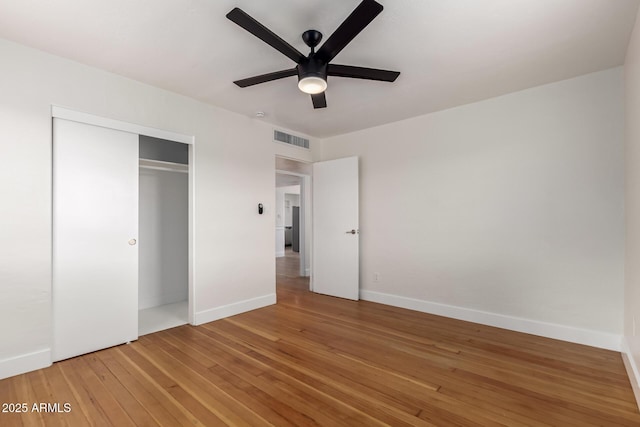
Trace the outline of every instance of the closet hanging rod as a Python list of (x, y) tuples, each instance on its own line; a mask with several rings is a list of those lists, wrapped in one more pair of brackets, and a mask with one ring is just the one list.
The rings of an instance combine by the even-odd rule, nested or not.
[(168, 171), (175, 172), (184, 173), (188, 173), (189, 169), (189, 166), (184, 164), (170, 162), (154, 160), (146, 159), (139, 159), (139, 167), (144, 169), (148, 169)]

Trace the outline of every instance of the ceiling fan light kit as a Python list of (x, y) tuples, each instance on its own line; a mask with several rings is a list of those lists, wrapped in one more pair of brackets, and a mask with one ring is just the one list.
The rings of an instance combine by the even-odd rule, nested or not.
[[(312, 43), (317, 43), (322, 39), (322, 34), (314, 30), (309, 30), (303, 34), (303, 39), (310, 47), (312, 52), (307, 58), (297, 65), (298, 79), (299, 79), (298, 86), (301, 91), (308, 94), (318, 94), (324, 92), (327, 88), (327, 64), (317, 59), (312, 56), (314, 52), (315, 44), (311, 44), (306, 40), (311, 40)], [(311, 39), (309, 39), (304, 37), (310, 32), (318, 35)]]
[(302, 35), (303, 40), (311, 50), (309, 54), (305, 56), (292, 46), (239, 8), (235, 8), (227, 14), (227, 18), (293, 60), (298, 65), (294, 68), (270, 73), (236, 81), (233, 83), (242, 88), (279, 79), (296, 75), (298, 76), (298, 88), (303, 92), (311, 95), (314, 108), (326, 108), (326, 98), (324, 93), (327, 88), (327, 77), (332, 76), (392, 82), (396, 80), (400, 72), (353, 66), (329, 64), (342, 49), (368, 25), (383, 10), (383, 6), (374, 0), (363, 0), (316, 52), (315, 48), (322, 39), (322, 33), (316, 30), (307, 30)]
[(300, 79), (298, 83), (298, 86), (301, 91), (308, 94), (317, 94), (321, 93), (325, 91), (327, 87), (327, 82), (323, 78), (314, 76), (307, 76)]

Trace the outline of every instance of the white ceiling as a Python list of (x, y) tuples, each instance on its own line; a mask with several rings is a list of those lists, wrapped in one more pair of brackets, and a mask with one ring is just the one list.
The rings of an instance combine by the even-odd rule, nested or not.
[(11, 40), (179, 93), (249, 116), (260, 110), (266, 113), (265, 121), (312, 136), (323, 137), (354, 131), (616, 66), (622, 64), (638, 6), (638, 0), (381, 0), (385, 10), (335, 58), (334, 63), (396, 70), (403, 72), (394, 84), (334, 77), (329, 80), (326, 109), (314, 110), (309, 97), (298, 90), (296, 76), (243, 89), (234, 86), (233, 80), (293, 67), (291, 60), (225, 18), (227, 12), (238, 6), (305, 54), (309, 51), (300, 38), (302, 31), (312, 28), (323, 32), (325, 41), (361, 0), (108, 0), (0, 0), (0, 37)]

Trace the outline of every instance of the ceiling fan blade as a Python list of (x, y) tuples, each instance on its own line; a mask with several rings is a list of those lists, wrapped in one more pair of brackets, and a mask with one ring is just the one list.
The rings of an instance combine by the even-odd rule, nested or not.
[(326, 63), (330, 61), (356, 36), (384, 9), (382, 5), (373, 0), (364, 0), (356, 8), (324, 43), (314, 56)]
[(235, 81), (234, 82), (236, 85), (242, 88), (275, 80), (288, 77), (298, 75), (297, 68), (292, 69), (279, 71), (256, 76), (248, 78)]
[(329, 76), (333, 76), (353, 78), (373, 80), (390, 82), (394, 82), (400, 74), (400, 72), (385, 70), (362, 67), (332, 64), (328, 64), (327, 73)]
[(300, 63), (305, 57), (303, 54), (256, 20), (240, 9), (236, 7), (229, 12), (226, 16), (227, 18), (246, 30), (263, 41), (282, 53), (297, 63)]
[(313, 104), (314, 108), (316, 109), (321, 108), (326, 108), (327, 106), (325, 92), (322, 92), (318, 94), (312, 94), (311, 97)]

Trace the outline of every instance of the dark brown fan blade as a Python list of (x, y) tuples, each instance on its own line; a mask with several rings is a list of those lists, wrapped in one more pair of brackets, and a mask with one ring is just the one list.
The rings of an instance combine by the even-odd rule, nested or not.
[(236, 7), (227, 14), (226, 17), (252, 34), (282, 53), (297, 63), (300, 63), (305, 57), (304, 55), (270, 30), (240, 9)]
[(356, 8), (325, 42), (316, 53), (315, 57), (326, 63), (330, 61), (356, 36), (384, 9), (382, 5), (373, 0), (364, 0)]
[(325, 92), (322, 92), (318, 94), (312, 94), (311, 97), (313, 104), (314, 108), (316, 109), (321, 108), (326, 108), (327, 106)]
[(354, 66), (332, 64), (328, 64), (327, 73), (329, 76), (333, 76), (353, 78), (375, 80), (379, 81), (394, 82), (400, 74), (400, 72), (369, 68)]
[(238, 86), (242, 88), (254, 85), (271, 81), (283, 78), (297, 75), (297, 67), (292, 69), (279, 71), (265, 74), (244, 79), (233, 82)]

